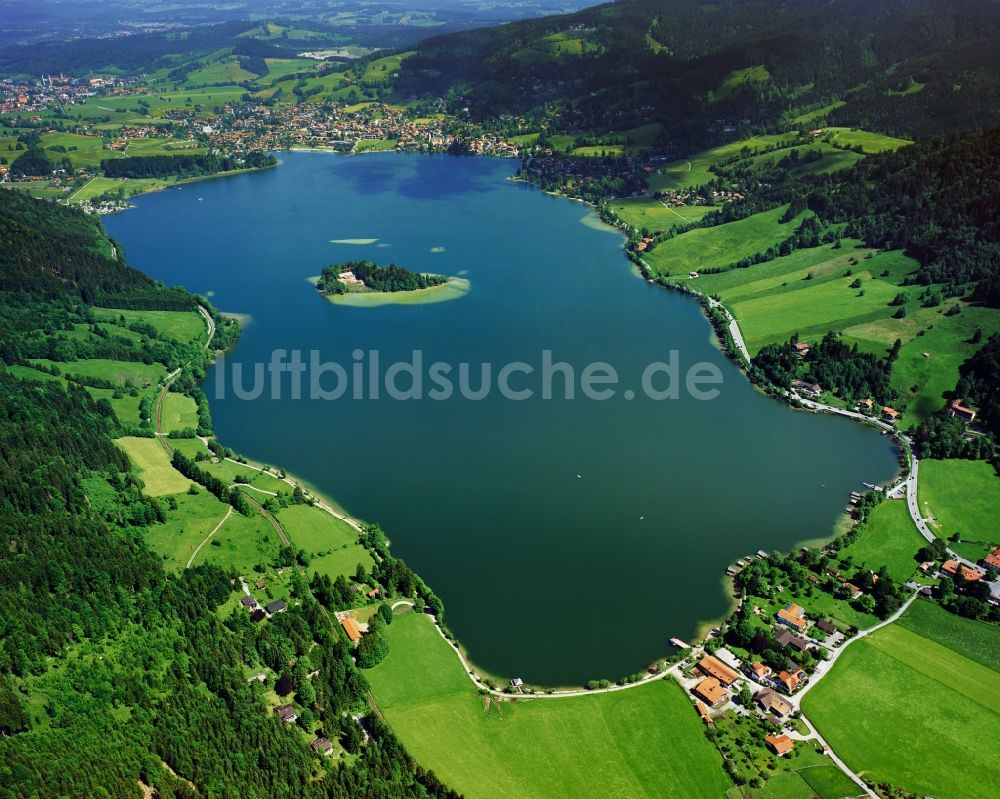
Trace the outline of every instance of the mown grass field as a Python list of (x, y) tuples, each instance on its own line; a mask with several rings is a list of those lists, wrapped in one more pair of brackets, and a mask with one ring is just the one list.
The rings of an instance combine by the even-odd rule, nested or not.
[(803, 698), (803, 710), (848, 765), (872, 781), (888, 781), (918, 795), (933, 796), (937, 799), (975, 799), (997, 777), (996, 752), (1000, 750), (1000, 674), (920, 634), (919, 619), (914, 628), (895, 623), (853, 644), (840, 658), (827, 677)]
[(712, 181), (716, 176), (709, 170), (710, 166), (718, 161), (740, 153), (745, 147), (749, 152), (785, 142), (795, 141), (796, 133), (785, 133), (756, 136), (716, 147), (693, 155), (688, 158), (671, 162), (662, 167), (659, 173), (650, 177), (647, 182), (651, 191), (661, 191), (697, 187)]
[(164, 398), (162, 413), (162, 420), (163, 432), (168, 432), (190, 428), (195, 429), (198, 425), (197, 405), (191, 397), (174, 392), (168, 392)]
[(57, 362), (46, 359), (32, 359), (32, 363), (44, 364), (49, 367), (55, 366), (65, 375), (76, 375), (110, 381), (113, 384), (121, 386), (132, 385), (139, 388), (157, 385), (167, 374), (166, 368), (160, 363), (146, 364), (139, 362), (127, 362), (104, 359), (92, 359), (69, 362)]
[(484, 712), (482, 701), (452, 651), (425, 616), (411, 613), (399, 615), (388, 629), (390, 654), (380, 665), (366, 673), (381, 712), (415, 759), (470, 799), (580, 797), (722, 797), (731, 785), (721, 768), (721, 760), (712, 744), (705, 739), (701, 722), (680, 687), (671, 682), (657, 682), (623, 692), (575, 698), (523, 700)]
[(651, 197), (636, 197), (611, 200), (609, 204), (616, 216), (624, 223), (640, 230), (645, 229), (652, 231), (661, 230), (665, 231), (678, 226), (683, 226), (698, 221), (711, 212), (718, 210), (716, 206), (700, 205), (668, 207), (658, 200)]
[(829, 127), (824, 129), (834, 143), (843, 146), (852, 147), (859, 146), (866, 155), (898, 149), (912, 143), (910, 140), (903, 139), (863, 130), (854, 130), (844, 127)]
[(235, 511), (208, 543), (200, 549), (192, 565), (210, 562), (224, 569), (232, 569), (242, 574), (248, 574), (257, 567), (269, 566), (275, 559), (281, 547), (280, 540), (272, 525), (262, 517), (257, 515), (245, 517)]
[[(829, 245), (795, 251), (790, 255), (744, 269), (735, 269), (719, 274), (702, 274), (692, 285), (701, 292), (718, 295), (737, 318), (751, 354), (766, 344), (787, 340), (795, 333), (803, 340), (815, 342), (829, 331), (839, 332), (848, 344), (857, 344), (861, 350), (884, 356), (897, 338), (904, 343), (892, 371), (892, 385), (902, 396), (896, 406), (905, 411), (901, 426), (905, 428), (944, 407), (944, 393), (955, 388), (960, 364), (978, 348), (970, 341), (977, 326), (987, 335), (1000, 327), (995, 311), (950, 299), (935, 307), (924, 307), (919, 299), (923, 287), (901, 285), (917, 267), (916, 262), (899, 251), (878, 253), (859, 246), (857, 241), (845, 239), (839, 250)], [(904, 319), (893, 318), (897, 308), (889, 304), (899, 294), (905, 295), (908, 312)], [(727, 225), (704, 230), (723, 239)], [(957, 304), (961, 312), (950, 316), (946, 313)], [(860, 288), (850, 287), (860, 279)], [(670, 242), (685, 239), (687, 233)], [(688, 280), (685, 273), (676, 279)]]
[(929, 520), (929, 527), (939, 536), (946, 539), (956, 533), (960, 534), (964, 546), (975, 545), (973, 550), (963, 549), (962, 554), (968, 557), (978, 557), (1000, 543), (1000, 479), (991, 465), (986, 461), (942, 460), (925, 459), (920, 462), (918, 494), (919, 507), (922, 515)]
[(323, 510), (305, 505), (293, 505), (278, 511), (277, 517), (295, 547), (304, 549), (312, 556), (309, 566), (310, 575), (314, 573), (325, 574), (334, 580), (339, 573), (351, 577), (360, 563), (368, 572), (374, 563), (368, 550), (358, 543), (358, 534), (352, 527)]
[(139, 476), (145, 484), (144, 492), (152, 496), (163, 496), (182, 492), (188, 489), (190, 481), (174, 469), (161, 443), (156, 438), (122, 437), (115, 441), (126, 453), (135, 466)]
[(894, 581), (903, 582), (910, 578), (918, 565), (915, 559), (916, 552), (926, 543), (913, 524), (904, 500), (887, 500), (878, 506), (871, 514), (866, 528), (856, 541), (840, 552), (841, 556), (850, 555), (856, 566), (878, 571), (881, 566), (886, 566)]
[(122, 316), (128, 324), (137, 321), (150, 325), (161, 334), (181, 342), (190, 342), (205, 334), (206, 330), (205, 322), (197, 311), (143, 311), (112, 309), (95, 309), (95, 316), (99, 319), (117, 319)]
[(912, 605), (900, 620), (899, 624), (961, 655), (995, 671), (1000, 671), (1000, 627), (987, 624), (955, 615), (945, 610), (935, 603), (928, 601), (918, 601)]
[(740, 259), (778, 244), (790, 236), (802, 221), (806, 214), (802, 214), (786, 223), (779, 221), (788, 208), (784, 206), (730, 223), (713, 227), (694, 229), (661, 243), (645, 255), (644, 259), (655, 272), (666, 275), (677, 275), (712, 267), (724, 267)]

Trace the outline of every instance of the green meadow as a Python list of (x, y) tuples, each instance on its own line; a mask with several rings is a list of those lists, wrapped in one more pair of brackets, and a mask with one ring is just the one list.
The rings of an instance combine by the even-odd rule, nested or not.
[[(151, 525), (147, 530), (145, 538), (150, 547), (162, 556), (166, 568), (179, 571), (183, 569), (197, 548), (226, 515), (230, 507), (202, 488), (198, 486), (198, 494), (192, 495), (185, 492), (173, 496), (178, 508), (167, 512), (168, 520), (163, 524)], [(202, 546), (203, 552), (209, 545)]]
[(124, 318), (127, 323), (142, 322), (156, 329), (160, 334), (181, 342), (190, 342), (205, 334), (206, 330), (205, 322), (197, 311), (143, 311), (112, 309), (95, 309), (96, 318), (113, 319)]
[(920, 512), (928, 521), (929, 526), (939, 537), (947, 539), (958, 532), (964, 543), (959, 546), (962, 554), (973, 559), (980, 557), (1000, 543), (1000, 478), (991, 464), (985, 461), (923, 459), (920, 463), (919, 473), (918, 500)]
[(246, 517), (234, 512), (208, 543), (200, 549), (192, 565), (197, 565), (209, 562), (224, 569), (232, 569), (242, 574), (248, 574), (258, 566), (263, 567), (272, 564), (281, 548), (281, 541), (273, 526), (264, 518), (257, 515)]
[(792, 220), (783, 223), (779, 221), (786, 211), (787, 205), (743, 219), (714, 227), (693, 229), (661, 243), (645, 255), (644, 259), (655, 272), (665, 275), (677, 275), (712, 267), (724, 267), (738, 260), (779, 244), (792, 234), (809, 212), (804, 213)]
[(860, 147), (863, 153), (870, 154), (894, 150), (912, 143), (910, 140), (902, 139), (868, 131), (839, 127), (824, 128), (825, 133), (829, 135), (832, 142), (840, 146), (853, 147)]
[(652, 197), (617, 198), (609, 202), (610, 208), (622, 222), (639, 230), (647, 229), (651, 231), (661, 230), (665, 231), (678, 226), (683, 226), (698, 221), (711, 212), (718, 210), (716, 206), (702, 205), (680, 206), (681, 207), (667, 206)]
[(918, 601), (911, 606), (898, 623), (903, 626), (967, 658), (996, 671), (1000, 671), (1000, 627), (961, 617), (949, 612), (934, 602)]
[(381, 713), (415, 759), (469, 799), (584, 797), (722, 797), (731, 784), (723, 772), (717, 751), (704, 735), (703, 725), (680, 687), (667, 679), (620, 692), (561, 699), (522, 699), (487, 708), (455, 655), (425, 615), (412, 613), (400, 614), (389, 627), (390, 655), (380, 664), (366, 673)]
[(828, 676), (803, 698), (803, 709), (838, 754), (869, 781), (888, 781), (914, 794), (946, 799), (964, 799), (983, 795), (981, 789), (996, 776), (995, 754), (1000, 748), (1000, 674), (921, 634), (920, 620), (913, 625), (893, 624), (851, 645), (838, 660)]
[(179, 493), (188, 489), (190, 481), (174, 469), (166, 452), (159, 440), (155, 438), (121, 437), (115, 441), (126, 453), (135, 466), (139, 476), (145, 485), (145, 493), (155, 497)]
[(756, 136), (722, 145), (669, 163), (662, 167), (659, 173), (650, 177), (647, 182), (651, 191), (662, 191), (697, 187), (713, 181), (717, 176), (708, 169), (718, 161), (738, 154), (746, 148), (748, 156), (757, 150), (787, 142), (793, 142), (797, 137), (797, 133), (782, 133)]
[(885, 565), (895, 581), (903, 582), (911, 578), (917, 566), (915, 554), (926, 543), (913, 524), (904, 500), (886, 500), (871, 513), (866, 527), (859, 535), (857, 540), (841, 551), (841, 556), (851, 555), (855, 566), (877, 571)]
[(371, 553), (358, 542), (358, 533), (354, 528), (319, 508), (306, 505), (292, 505), (277, 512), (277, 517), (295, 548), (306, 550), (311, 556), (308, 572), (325, 574), (334, 580), (338, 575), (352, 576), (360, 563), (369, 571), (373, 564)]
[(193, 399), (185, 395), (169, 391), (164, 398), (161, 421), (163, 433), (188, 428), (196, 429), (198, 425), (197, 405)]
[(92, 359), (69, 362), (57, 362), (46, 359), (32, 359), (32, 363), (45, 365), (49, 367), (55, 366), (65, 375), (76, 375), (106, 380), (116, 385), (123, 386), (130, 384), (140, 388), (158, 384), (167, 374), (166, 368), (160, 363), (146, 364), (139, 362), (127, 362), (104, 359)]

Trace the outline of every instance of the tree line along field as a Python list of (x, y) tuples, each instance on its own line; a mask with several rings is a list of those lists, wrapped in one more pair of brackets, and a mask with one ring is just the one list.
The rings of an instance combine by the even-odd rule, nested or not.
[[(957, 799), (979, 794), (979, 786), (989, 793), (999, 773), (995, 756), (1000, 746), (1000, 674), (996, 669), (1000, 660), (1000, 640), (995, 629), (954, 616), (933, 604), (917, 601), (900, 621), (850, 645), (826, 678), (803, 698), (803, 710), (846, 763), (870, 782), (890, 782), (915, 794)], [(965, 636), (971, 633), (979, 660), (965, 656)]]
[(557, 699), (524, 699), (486, 708), (451, 647), (443, 640), (427, 615), (409, 612), (398, 615), (389, 627), (390, 655), (367, 674), (379, 710), (410, 753), (421, 763), (462, 794), (478, 797), (622, 797), (722, 797), (731, 785), (723, 772), (716, 748), (705, 738), (702, 723), (680, 687), (668, 679), (621, 692)]

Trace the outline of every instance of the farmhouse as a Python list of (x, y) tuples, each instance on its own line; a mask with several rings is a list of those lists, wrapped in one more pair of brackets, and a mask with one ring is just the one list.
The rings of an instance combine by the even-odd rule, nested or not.
[(313, 750), (326, 756), (332, 756), (334, 747), (332, 743), (327, 739), (323, 737), (318, 737), (310, 743), (310, 746)]
[(882, 416), (884, 420), (891, 423), (895, 423), (900, 418), (901, 414), (900, 412), (888, 406), (884, 406), (882, 409)]
[(265, 606), (266, 612), (272, 615), (278, 613), (285, 612), (287, 609), (287, 603), (283, 600), (276, 600)]
[(799, 341), (795, 343), (794, 347), (796, 354), (802, 357), (804, 357), (808, 355), (810, 351), (810, 345), (806, 342)]
[(981, 562), (985, 567), (1000, 570), (1000, 547), (998, 547), (985, 556)]
[(787, 629), (777, 629), (775, 637), (776, 643), (780, 646), (785, 647), (789, 646), (800, 652), (805, 651), (809, 646), (808, 640), (801, 636), (797, 636)]
[(815, 623), (817, 628), (818, 628), (828, 635), (832, 635), (836, 633), (837, 629), (833, 623), (828, 620), (821, 620)]
[(707, 654), (698, 664), (698, 669), (703, 672), (706, 676), (717, 679), (722, 685), (729, 687), (740, 678), (738, 674), (715, 657)]
[(871, 411), (874, 404), (873, 399), (869, 398), (861, 400), (856, 404), (859, 410), (867, 411)]
[(805, 619), (805, 612), (803, 608), (794, 603), (790, 603), (776, 613), (779, 624), (783, 624), (799, 632), (803, 631), (807, 628), (807, 623)]
[(283, 723), (288, 724), (294, 723), (298, 718), (293, 706), (289, 704), (290, 705), (282, 705), (275, 708), (275, 712)]
[(702, 701), (696, 701), (695, 706), (700, 717), (705, 724), (709, 726), (714, 726), (714, 722), (708, 712), (708, 709)]
[(949, 404), (949, 415), (952, 417), (959, 417), (967, 423), (973, 422), (976, 416), (976, 412), (968, 407), (962, 404), (960, 400), (956, 399)]
[(778, 756), (782, 756), (793, 750), (793, 741), (786, 735), (780, 735), (778, 736), (765, 736), (765, 743), (772, 752)]
[(753, 675), (757, 680), (766, 680), (773, 674), (772, 669), (768, 666), (758, 661), (752, 663), (750, 668)]
[(725, 689), (718, 680), (712, 677), (706, 677), (697, 684), (692, 690), (695, 695), (713, 709), (721, 707), (727, 701), (728, 695)]
[(821, 387), (817, 384), (811, 383), (797, 379), (796, 379), (791, 382), (793, 387), (804, 393), (814, 397), (819, 397), (821, 394)]
[(258, 607), (258, 603), (254, 597), (248, 595), (240, 598), (240, 604), (249, 609), (254, 609)]
[(965, 582), (974, 582), (981, 579), (982, 575), (978, 570), (968, 567), (956, 560), (950, 559), (942, 564), (941, 571), (945, 573), (954, 579), (960, 575)]
[(790, 715), (794, 710), (793, 706), (786, 700), (776, 692), (770, 689), (763, 689), (754, 695), (754, 701), (762, 711), (768, 712), (781, 719), (783, 719)]
[(791, 672), (785, 671), (780, 671), (775, 681), (790, 694), (792, 693), (801, 685), (805, 678), (805, 673), (800, 669), (795, 668)]
[(340, 623), (351, 642), (355, 644), (360, 641), (362, 637), (362, 633), (355, 619), (350, 616), (345, 616), (340, 619)]

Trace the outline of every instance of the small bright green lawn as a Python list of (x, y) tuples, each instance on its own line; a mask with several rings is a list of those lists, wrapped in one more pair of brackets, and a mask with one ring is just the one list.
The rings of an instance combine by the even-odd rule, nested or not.
[(865, 154), (878, 153), (891, 150), (895, 150), (912, 143), (911, 141), (864, 130), (854, 130), (844, 127), (831, 127), (823, 129), (830, 134), (832, 141), (837, 144), (851, 147), (859, 145)]
[(135, 466), (139, 476), (145, 485), (144, 491), (151, 496), (162, 496), (187, 491), (190, 481), (173, 468), (167, 455), (159, 440), (154, 438), (123, 437), (116, 440), (117, 444), (125, 451)]
[(716, 749), (705, 739), (702, 724), (680, 686), (665, 680), (620, 692), (575, 698), (523, 700), (484, 712), (483, 703), (450, 647), (443, 641), (427, 616), (411, 613), (398, 616), (389, 627), (390, 654), (379, 666), (366, 672), (381, 712), (414, 758), (469, 799), (503, 798), (598, 797), (721, 797), (731, 784), (725, 776)]
[(899, 582), (908, 581), (916, 568), (915, 553), (926, 543), (915, 527), (909, 515), (905, 500), (886, 500), (870, 514), (867, 526), (855, 542), (841, 551), (841, 555), (851, 555), (856, 566), (878, 571), (881, 566), (886, 566), (893, 579)]

